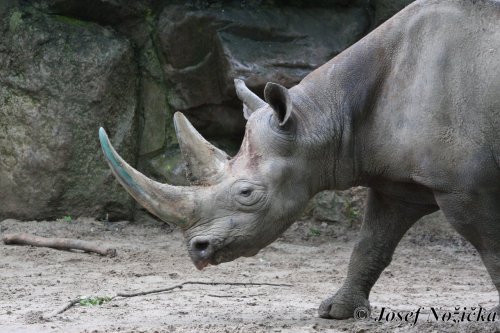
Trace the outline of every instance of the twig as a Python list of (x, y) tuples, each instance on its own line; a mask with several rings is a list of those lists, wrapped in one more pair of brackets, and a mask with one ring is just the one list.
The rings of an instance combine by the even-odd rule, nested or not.
[[(263, 286), (286, 287), (291, 287), (294, 285), (286, 284), (265, 283), (247, 282), (215, 282), (193, 281), (187, 281), (170, 287), (150, 290), (146, 291), (131, 293), (124, 292), (120, 292), (113, 296), (108, 299), (111, 301), (117, 297), (122, 297), (127, 298), (140, 296), (157, 293), (168, 291), (175, 289), (182, 289), (184, 285), (192, 285), (196, 284), (201, 285), (222, 285), (245, 286)], [(55, 311), (50, 314), (42, 316), (43, 320), (48, 320), (53, 317), (66, 311), (72, 307), (80, 302), (81, 298), (75, 298), (71, 300), (58, 310)], [(221, 296), (210, 295), (208, 296), (221, 297), (225, 296)], [(251, 295), (254, 296), (260, 296), (259, 295)]]
[(47, 315), (43, 315), (42, 318), (44, 320), (48, 320), (53, 317), (64, 312), (76, 304), (80, 302), (80, 297), (72, 299), (62, 307), (59, 309)]
[(47, 247), (62, 250), (68, 250), (75, 249), (87, 252), (93, 252), (105, 256), (113, 257), (116, 256), (116, 250), (112, 248), (100, 246), (92, 242), (77, 239), (59, 238), (51, 238), (41, 237), (25, 233), (20, 233), (16, 234), (5, 234), (2, 239), (5, 244), (10, 245), (29, 245), (39, 247)]
[(242, 298), (247, 298), (260, 296), (264, 296), (267, 294), (263, 293), (259, 293), (261, 294), (245, 295), (222, 295), (212, 294), (208, 294), (206, 295), (210, 297), (225, 298), (231, 298), (235, 297)]
[(124, 297), (134, 297), (163, 292), (172, 290), (177, 288), (182, 289), (184, 285), (194, 284), (203, 285), (223, 285), (246, 286), (250, 285), (255, 286), (264, 286), (287, 287), (292, 287), (292, 285), (288, 284), (261, 283), (243, 282), (213, 282), (191, 281), (188, 281), (169, 287), (133, 293), (121, 292), (117, 293), (117, 296)]

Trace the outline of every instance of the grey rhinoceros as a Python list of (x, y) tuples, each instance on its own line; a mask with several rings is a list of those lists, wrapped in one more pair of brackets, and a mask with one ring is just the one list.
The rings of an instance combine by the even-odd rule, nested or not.
[(326, 189), (342, 190), (361, 185), (370, 188), (364, 221), (351, 257), (346, 280), (339, 291), (320, 305), (319, 316), (327, 318), (349, 318), (358, 306), (369, 307), (368, 294), (384, 268), (388, 266), (397, 244), (408, 229), (421, 217), (440, 209), (457, 231), (473, 244), (479, 253), (496, 287), (500, 291), (500, 1), (444, 1), (430, 0), (413, 3), (357, 43), (311, 73), (290, 90), (272, 82), (266, 85), (263, 100), (249, 90), (241, 80), (234, 80), (237, 94), (244, 104), (244, 113), (248, 121), (240, 152), (232, 158), (203, 139), (183, 115), (176, 112), (174, 119), (180, 147), (187, 162), (192, 186), (180, 187), (154, 182), (135, 170), (119, 157), (112, 147), (104, 130), (100, 132), (102, 147), (113, 173), (132, 196), (153, 214), (166, 221), (175, 221), (184, 231), (190, 256), (198, 269), (233, 260), (241, 256), (253, 256), (290, 226), (315, 194)]

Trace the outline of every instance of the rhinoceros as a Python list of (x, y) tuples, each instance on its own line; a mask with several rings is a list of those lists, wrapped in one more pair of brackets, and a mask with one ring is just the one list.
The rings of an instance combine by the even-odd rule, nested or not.
[[(319, 315), (325, 318), (348, 319), (359, 306), (369, 309), (369, 293), (381, 273), (389, 264), (397, 244), (409, 228), (421, 217), (441, 209), (452, 226), (478, 250), (496, 288), (500, 291), (500, 1), (447, 1), (427, 0), (412, 4), (352, 46), (308, 75), (297, 85), (289, 89), (275, 83), (266, 83), (263, 100), (238, 79), (234, 81), (237, 95), (243, 102), (244, 115), (247, 119), (245, 135), (239, 152), (232, 158), (205, 140), (181, 113), (174, 114), (175, 128), (181, 150), (187, 163), (191, 186), (174, 186), (153, 181), (131, 167), (113, 149), (104, 130), (100, 130), (101, 146), (113, 173), (130, 194), (143, 206), (161, 219), (176, 223), (184, 232), (190, 257), (198, 269), (230, 261), (242, 256), (252, 256), (275, 239), (292, 224), (315, 193), (329, 189), (344, 190), (354, 186), (367, 186), (369, 191), (364, 219), (343, 286), (331, 297), (320, 303)], [(499, 305), (494, 310), (500, 313)]]

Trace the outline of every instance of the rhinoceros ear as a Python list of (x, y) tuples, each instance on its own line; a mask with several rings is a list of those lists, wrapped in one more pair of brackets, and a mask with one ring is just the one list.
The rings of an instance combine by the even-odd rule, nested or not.
[(246, 86), (243, 80), (239, 79), (235, 79), (234, 82), (237, 95), (240, 100), (244, 103), (243, 110), (244, 117), (248, 120), (251, 114), (258, 109), (266, 106), (266, 103), (261, 99)]
[(176, 112), (174, 115), (174, 124), (180, 148), (187, 165), (188, 173), (188, 179), (195, 184), (207, 184), (205, 185), (215, 184), (223, 174), (225, 166), (230, 158), (226, 153), (214, 146), (203, 138), (182, 113)]
[(279, 126), (284, 126), (290, 118), (292, 111), (292, 103), (290, 95), (286, 88), (278, 84), (268, 82), (265, 87), (264, 92), (264, 96), (267, 103), (271, 106), (275, 113), (279, 121)]

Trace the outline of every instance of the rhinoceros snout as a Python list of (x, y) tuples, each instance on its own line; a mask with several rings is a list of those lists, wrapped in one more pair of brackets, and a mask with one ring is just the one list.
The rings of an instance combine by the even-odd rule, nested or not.
[(213, 257), (215, 250), (213, 245), (213, 241), (207, 237), (198, 236), (193, 238), (189, 243), (189, 253), (192, 260), (197, 269), (201, 270), (209, 264), (213, 264)]

